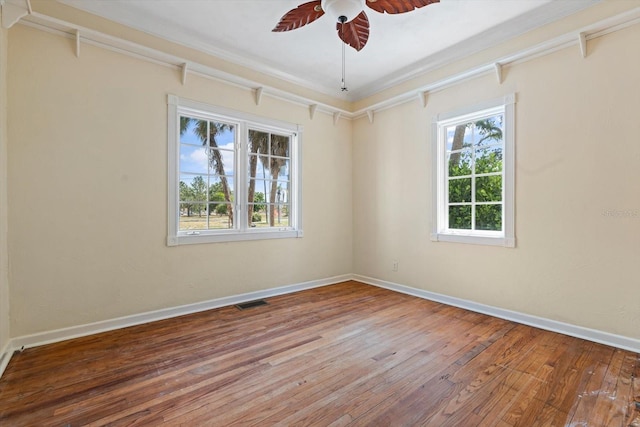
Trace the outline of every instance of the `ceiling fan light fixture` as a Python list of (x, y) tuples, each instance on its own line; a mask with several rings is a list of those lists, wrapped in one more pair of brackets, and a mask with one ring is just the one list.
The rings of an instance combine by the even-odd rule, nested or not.
[(350, 22), (364, 10), (365, 0), (322, 0), (321, 6), (325, 13), (332, 17), (337, 22)]

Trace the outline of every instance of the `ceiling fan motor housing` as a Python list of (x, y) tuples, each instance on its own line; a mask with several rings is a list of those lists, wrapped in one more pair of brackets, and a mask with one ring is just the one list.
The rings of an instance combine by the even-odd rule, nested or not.
[(325, 13), (327, 14), (338, 22), (349, 22), (355, 18), (359, 14), (363, 11), (365, 4), (365, 0), (322, 0), (321, 6)]

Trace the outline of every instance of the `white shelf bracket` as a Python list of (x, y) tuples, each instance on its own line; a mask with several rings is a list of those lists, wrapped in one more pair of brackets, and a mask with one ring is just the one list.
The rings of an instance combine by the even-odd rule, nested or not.
[(32, 8), (29, 0), (0, 0), (1, 14), (1, 23), (3, 28), (9, 29), (23, 17), (31, 13), (32, 13)]
[(341, 116), (341, 112), (334, 112), (333, 117), (333, 122), (334, 126), (337, 125), (338, 122)]
[(182, 64), (181, 69), (181, 80), (183, 86), (184, 84), (185, 86), (187, 77), (188, 69), (188, 65), (186, 62)]
[(587, 56), (587, 44), (586, 33), (582, 32), (580, 32), (578, 36), (579, 45), (580, 47), (580, 51), (582, 58), (586, 58)]
[(368, 117), (370, 123), (373, 123), (374, 119), (374, 111), (372, 110), (367, 110), (366, 113)]
[(255, 101), (256, 105), (260, 105), (263, 93), (263, 87), (259, 87), (255, 89), (255, 94), (254, 92), (255, 97)]
[(428, 98), (429, 92), (427, 91), (422, 91), (424, 92), (419, 92), (418, 95), (420, 101), (424, 109), (426, 107), (428, 103)]
[(313, 120), (318, 106), (317, 104), (313, 104), (309, 106), (309, 109), (310, 119)]
[(503, 80), (503, 66), (499, 63), (495, 63), (494, 66), (498, 83), (501, 84), (502, 84)]
[(76, 57), (80, 58), (80, 54), (81, 38), (80, 32), (77, 28), (75, 31), (75, 38), (76, 44), (75, 48), (76, 52)]

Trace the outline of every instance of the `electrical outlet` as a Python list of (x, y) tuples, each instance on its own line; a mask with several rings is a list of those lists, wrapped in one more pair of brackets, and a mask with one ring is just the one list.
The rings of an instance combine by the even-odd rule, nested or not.
[(398, 262), (397, 260), (393, 260), (392, 265), (392, 271), (397, 272), (398, 270)]

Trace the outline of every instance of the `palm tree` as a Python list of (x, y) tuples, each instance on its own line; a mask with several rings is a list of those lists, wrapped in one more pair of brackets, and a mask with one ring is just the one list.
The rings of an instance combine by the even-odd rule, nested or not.
[(460, 158), (461, 152), (456, 150), (461, 150), (463, 146), (464, 136), (466, 132), (467, 124), (457, 125), (455, 129), (452, 144), (452, 151), (449, 162), (450, 168), (457, 166)]
[[(275, 227), (276, 198), (278, 187), (278, 177), (282, 168), (286, 163), (289, 154), (290, 138), (287, 136), (271, 134), (265, 132), (250, 130), (249, 135), (249, 139), (250, 143), (249, 148), (251, 153), (249, 161), (250, 177), (255, 178), (257, 167), (258, 157), (262, 164), (263, 168), (271, 172), (271, 186), (269, 198), (269, 212), (268, 210), (269, 224), (271, 227)], [(248, 199), (249, 203), (252, 203), (255, 195), (255, 179), (251, 179), (249, 184)], [(252, 217), (251, 208), (248, 214), (250, 224)]]
[[(255, 192), (255, 180), (257, 168), (258, 156), (268, 153), (269, 134), (254, 130), (249, 130), (249, 149), (250, 153), (249, 160), (249, 178), (248, 199), (248, 203), (254, 202)], [(249, 208), (248, 211), (248, 224), (252, 224), (253, 213), (253, 209)]]
[(452, 143), (452, 149), (453, 153), (451, 153), (449, 163), (451, 168), (457, 166), (460, 160), (461, 152), (456, 150), (461, 150), (463, 147), (465, 133), (467, 128), (475, 125), (482, 137), (477, 143), (478, 145), (488, 140), (500, 141), (502, 138), (502, 129), (496, 125), (494, 118), (477, 120), (475, 123), (468, 123), (456, 126)]
[(478, 129), (482, 137), (478, 142), (478, 145), (482, 143), (487, 140), (491, 140), (498, 141), (502, 140), (503, 135), (501, 127), (497, 126), (493, 118), (480, 120), (475, 122), (475, 125)]
[(218, 176), (222, 185), (223, 193), (228, 206), (227, 212), (229, 217), (230, 225), (233, 225), (233, 206), (231, 202), (231, 191), (225, 174), (225, 170), (222, 155), (218, 147), (216, 136), (220, 133), (233, 130), (233, 125), (196, 119), (188, 117), (180, 116), (180, 133), (182, 136), (192, 122), (196, 122), (194, 132), (200, 139), (203, 145), (209, 148), (207, 151), (210, 169), (213, 169)]
[[(278, 182), (277, 180), (281, 169), (286, 163), (286, 158), (289, 157), (289, 137), (280, 135), (271, 135), (270, 157), (262, 156), (261, 158), (264, 167), (270, 170), (272, 175), (271, 188), (269, 199), (270, 212), (269, 221), (271, 227), (275, 226), (276, 199), (276, 195), (278, 188)], [(268, 166), (264, 164), (268, 162)]]

